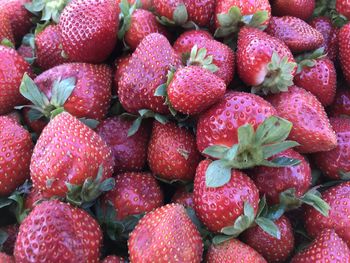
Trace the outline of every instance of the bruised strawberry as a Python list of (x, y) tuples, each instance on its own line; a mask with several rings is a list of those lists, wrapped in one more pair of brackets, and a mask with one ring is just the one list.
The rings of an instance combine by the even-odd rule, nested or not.
[(337, 90), (335, 98), (333, 103), (330, 107), (330, 114), (334, 117), (339, 117), (342, 115), (349, 115), (350, 117), (350, 90), (349, 90), (341, 88)]
[(341, 29), (338, 36), (339, 46), (339, 54), (340, 62), (343, 72), (344, 76), (348, 83), (350, 83), (350, 23), (341, 28)]
[(272, 6), (272, 11), (273, 15), (278, 16), (291, 16), (296, 17), (303, 20), (307, 20), (312, 14), (315, 8), (315, 0), (274, 0)]
[(123, 263), (127, 262), (124, 258), (117, 256), (113, 255), (109, 255), (111, 256), (108, 256), (101, 261), (101, 263)]
[(123, 73), (127, 66), (131, 57), (131, 56), (129, 53), (128, 55), (120, 57), (115, 61), (115, 66), (116, 68), (114, 78), (114, 85), (116, 93), (118, 93), (118, 83), (123, 74)]

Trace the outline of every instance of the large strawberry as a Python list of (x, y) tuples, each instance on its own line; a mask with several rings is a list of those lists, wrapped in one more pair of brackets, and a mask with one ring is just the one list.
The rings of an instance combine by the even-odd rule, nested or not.
[(128, 243), (128, 248), (131, 262), (143, 262), (147, 263), (156, 262), (162, 263), (177, 262), (200, 263), (202, 259), (203, 247), (202, 240), (200, 234), (182, 206), (178, 204), (170, 204), (159, 208), (145, 215), (140, 221), (130, 236)]
[(312, 14), (315, 8), (315, 0), (274, 0), (272, 6), (272, 11), (273, 15), (278, 16), (293, 16), (299, 18), (303, 20), (307, 20)]
[(263, 32), (257, 29), (248, 27), (245, 27), (240, 30), (238, 38), (237, 63), (238, 67), (238, 74), (244, 83), (249, 86), (253, 86), (253, 91), (267, 93), (277, 93), (281, 91), (287, 91), (289, 86), (293, 85), (293, 78), (296, 72), (297, 67), (292, 54), (288, 47), (282, 41)]
[(349, 1), (345, 0), (336, 0), (336, 8), (337, 12), (344, 16), (348, 19), (350, 19), (350, 5)]
[(73, 0), (66, 6), (61, 15), (59, 23), (62, 39), (63, 48), (65, 53), (71, 61), (80, 62), (100, 63), (108, 57), (115, 47), (117, 39), (117, 33), (119, 21), (118, 17), (119, 9), (115, 0)]
[(344, 75), (348, 83), (350, 83), (350, 23), (348, 23), (348, 24), (342, 27), (340, 31), (338, 36), (339, 46), (339, 56), (341, 65), (343, 72)]
[(339, 88), (336, 93), (336, 95), (333, 103), (330, 108), (330, 114), (335, 117), (339, 117), (342, 115), (349, 115), (350, 117), (350, 90), (342, 88)]
[(269, 100), (276, 109), (278, 113), (278, 115), (288, 120), (294, 124), (291, 132), (289, 138), (298, 142), (301, 145), (295, 149), (302, 153), (310, 153), (324, 151), (328, 151), (335, 148), (337, 144), (336, 136), (329, 122), (329, 120), (321, 103), (317, 99), (316, 97), (309, 92), (296, 86), (294, 86), (289, 88), (288, 92), (285, 92), (271, 96)]
[(51, 201), (45, 201), (36, 207), (21, 224), (15, 247), (14, 253), (16, 262), (26, 263), (43, 261), (44, 262), (84, 262), (99, 263), (100, 247), (102, 243), (102, 232), (98, 224), (93, 217), (83, 210), (55, 200)]
[(154, 124), (148, 150), (148, 163), (152, 172), (163, 179), (170, 181), (190, 181), (194, 177), (196, 168), (200, 160), (200, 155), (196, 147), (195, 136), (189, 131), (184, 128), (180, 128), (174, 123), (168, 123), (164, 125), (158, 122), (154, 122)]
[(130, 113), (136, 113), (142, 109), (149, 109), (159, 113), (168, 113), (168, 107), (164, 103), (164, 99), (154, 94), (158, 86), (166, 82), (168, 70), (172, 67), (178, 68), (181, 64), (181, 60), (173, 50), (165, 36), (157, 33), (153, 33), (145, 37), (134, 52), (118, 83), (118, 96), (123, 107)]
[[(51, 195), (64, 196), (68, 193), (70, 201), (77, 203), (92, 201), (97, 195), (101, 193), (99, 190), (105, 190), (100, 184), (107, 185), (102, 182), (112, 176), (114, 163), (111, 151), (101, 137), (77, 119), (68, 113), (64, 112), (55, 117), (45, 128), (40, 136), (34, 149), (30, 167), (31, 177), (35, 187)], [(81, 195), (79, 191), (83, 191)]]
[(29, 167), (33, 145), (29, 132), (23, 128), (20, 124), (5, 116), (1, 116), (0, 119), (0, 159), (0, 196), (5, 196), (11, 193), (27, 179), (29, 178)]

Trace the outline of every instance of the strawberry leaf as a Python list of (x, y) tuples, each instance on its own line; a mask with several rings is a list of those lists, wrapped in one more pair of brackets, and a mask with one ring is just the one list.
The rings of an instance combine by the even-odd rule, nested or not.
[(257, 218), (255, 221), (256, 224), (259, 225), (260, 228), (270, 235), (278, 239), (281, 239), (281, 233), (279, 229), (275, 223), (271, 220), (267, 218)]
[(173, 16), (173, 20), (177, 25), (181, 25), (185, 24), (188, 20), (188, 15), (186, 7), (184, 4), (179, 4), (174, 11)]
[(214, 158), (223, 159), (225, 156), (228, 150), (230, 150), (230, 148), (226, 146), (222, 145), (216, 145), (206, 148), (203, 152), (203, 154), (208, 155)]
[(50, 104), (56, 107), (57, 108), (61, 107), (65, 104), (67, 100), (71, 95), (75, 87), (76, 83), (76, 79), (75, 77), (71, 77), (61, 80), (59, 79), (54, 82), (52, 90), (52, 94), (50, 102)]
[(11, 48), (13, 48), (14, 50), (15, 46), (8, 38), (3, 38), (1, 41), (1, 45)]
[(316, 190), (315, 189), (311, 189), (300, 198), (300, 199), (302, 202), (311, 206), (321, 213), (323, 215), (327, 217), (329, 216), (329, 214), (330, 206), (321, 198), (321, 194)]
[(189, 60), (187, 61), (187, 65), (193, 65), (200, 66), (214, 73), (220, 69), (214, 64), (213, 63), (213, 56), (211, 55), (207, 55), (207, 50), (204, 48), (200, 48), (199, 50), (197, 45), (194, 45), (191, 50)]
[(219, 160), (217, 161), (213, 161), (208, 167), (205, 175), (206, 177), (206, 186), (209, 187), (220, 187), (224, 185), (230, 181), (231, 177), (231, 168), (227, 167), (225, 163), (223, 161)]

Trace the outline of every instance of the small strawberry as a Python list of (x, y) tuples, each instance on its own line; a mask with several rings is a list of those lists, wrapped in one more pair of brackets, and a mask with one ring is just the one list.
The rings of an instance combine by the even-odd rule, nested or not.
[(184, 128), (180, 128), (174, 123), (168, 123), (164, 125), (158, 122), (154, 122), (154, 124), (148, 149), (148, 163), (152, 172), (159, 177), (168, 181), (190, 181), (194, 177), (196, 168), (200, 160), (200, 155), (196, 147), (195, 136), (189, 131)]
[[(14, 248), (15, 244), (19, 229), (19, 225), (15, 224), (11, 224), (13, 225), (10, 225), (3, 227), (0, 228), (0, 233), (2, 232), (6, 233), (7, 238), (6, 239), (4, 243), (0, 244), (1, 251), (4, 252), (9, 255), (12, 255), (13, 253)], [(0, 262), (2, 262), (1, 259)]]
[(27, 179), (29, 178), (29, 166), (32, 153), (33, 145), (29, 132), (23, 128), (20, 124), (6, 116), (0, 116), (0, 156), (0, 196), (5, 196), (10, 194)]
[(10, 22), (7, 12), (3, 11), (1, 11), (1, 2), (0, 5), (0, 42), (3, 46), (4, 45), (11, 47), (14, 47), (15, 43), (13, 33)]
[(118, 93), (118, 83), (122, 76), (124, 71), (126, 68), (128, 64), (131, 57), (131, 56), (129, 53), (128, 55), (120, 57), (119, 58), (115, 60), (115, 68), (116, 68), (114, 77), (114, 81), (115, 93)]
[(100, 250), (102, 243), (102, 232), (97, 222), (87, 212), (56, 200), (51, 201), (46, 201), (37, 206), (25, 219), (21, 225), (16, 242), (14, 255), (16, 262), (56, 262), (99, 262)]
[(34, 207), (38, 205), (40, 202), (51, 199), (50, 198), (50, 195), (46, 193), (41, 191), (34, 187), (32, 187), (29, 193), (26, 195), (24, 205), (25, 210), (26, 210), (30, 211), (34, 209)]
[(131, 262), (157, 262), (162, 263), (177, 262), (200, 263), (202, 259), (203, 247), (201, 236), (196, 227), (192, 222), (183, 206), (176, 204), (170, 204), (159, 208), (145, 215), (139, 222), (131, 234), (128, 243), (128, 248)]
[(280, 40), (256, 29), (248, 27), (245, 27), (240, 30), (238, 38), (237, 63), (239, 76), (246, 85), (253, 86), (253, 92), (262, 92), (266, 94), (270, 92), (275, 93), (282, 91), (287, 91), (289, 86), (293, 85), (293, 80), (297, 67), (292, 54), (288, 47)]
[(249, 246), (243, 243), (236, 239), (232, 239), (218, 245), (211, 245), (207, 254), (206, 261), (208, 263), (214, 263), (233, 262), (256, 263), (268, 263), (259, 253)]
[(14, 257), (9, 255), (2, 252), (0, 252), (0, 262), (3, 263), (15, 263)]
[(117, 41), (117, 33), (119, 21), (118, 17), (119, 13), (119, 8), (115, 0), (71, 0), (60, 15), (59, 26), (61, 33), (63, 49), (65, 53), (71, 61), (80, 62), (99, 63), (105, 60), (113, 50)]
[(350, 23), (341, 28), (341, 29), (338, 36), (339, 46), (339, 54), (340, 62), (343, 72), (344, 76), (348, 83), (350, 83), (350, 32)]
[(298, 253), (292, 258), (291, 263), (317, 262), (342, 262), (346, 263), (350, 262), (350, 250), (344, 241), (336, 234), (334, 230), (327, 229), (322, 231), (310, 245), (304, 250)]
[(335, 98), (333, 103), (330, 107), (330, 114), (334, 117), (339, 117), (342, 115), (349, 115), (350, 117), (350, 90), (341, 88), (337, 90)]
[(336, 9), (338, 13), (344, 16), (348, 19), (350, 19), (350, 4), (348, 0), (336, 0)]
[(172, 203), (177, 203), (182, 205), (187, 208), (192, 208), (194, 207), (193, 198), (193, 193), (189, 192), (188, 192), (183, 188), (179, 188), (175, 193), (171, 199)]
[(288, 120), (294, 124), (291, 132), (289, 138), (298, 142), (301, 145), (295, 149), (302, 153), (311, 153), (315, 152), (328, 151), (335, 148), (337, 144), (336, 136), (329, 122), (329, 120), (321, 103), (317, 99), (316, 97), (309, 92), (296, 86), (294, 86), (289, 88), (288, 92), (285, 92), (271, 96), (269, 100), (276, 109), (279, 116)]
[(108, 256), (101, 261), (101, 263), (124, 263), (128, 262), (123, 258), (118, 256), (112, 255), (110, 255)]
[(273, 15), (278, 16), (291, 16), (296, 17), (303, 20), (307, 20), (312, 15), (315, 8), (315, 0), (274, 0), (272, 6), (272, 11)]

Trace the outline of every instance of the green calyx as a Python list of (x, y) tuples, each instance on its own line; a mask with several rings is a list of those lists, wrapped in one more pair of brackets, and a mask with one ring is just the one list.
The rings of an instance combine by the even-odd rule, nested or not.
[(34, 64), (36, 58), (35, 55), (35, 48), (36, 50), (35, 43), (35, 35), (31, 33), (27, 33), (23, 38), (22, 43), (23, 45), (31, 48), (32, 52), (32, 57), (27, 57), (23, 58), (31, 65)]
[(2, 252), (3, 245), (7, 240), (9, 236), (10, 235), (6, 234), (8, 233), (0, 229), (0, 249)]
[(214, 64), (213, 63), (213, 56), (211, 55), (207, 55), (207, 50), (204, 48), (198, 48), (198, 46), (196, 45), (194, 45), (191, 50), (189, 57), (186, 63), (187, 63), (187, 66), (193, 65), (197, 66), (201, 66), (201, 67), (206, 69), (214, 73), (220, 69)]
[(56, 23), (56, 25), (59, 21), (59, 18), (61, 13), (69, 1), (67, 0), (32, 0), (31, 2), (27, 3), (24, 5), (27, 10), (37, 16), (40, 16), (41, 21), (52, 21)]
[(136, 0), (134, 4), (130, 6), (130, 5), (128, 0), (121, 0), (120, 5), (119, 4), (121, 12), (120, 15), (120, 25), (118, 33), (118, 37), (120, 40), (124, 38), (125, 33), (129, 30), (131, 23), (131, 19), (133, 12), (137, 9), (141, 7), (141, 4), (140, 0)]
[(234, 145), (230, 148), (222, 145), (216, 145), (206, 148), (202, 153), (219, 160), (213, 161), (208, 167), (206, 174), (206, 183), (207, 187), (219, 187), (224, 185), (231, 180), (231, 168), (238, 169), (246, 169), (258, 166), (278, 167), (293, 166), (300, 164), (300, 160), (284, 157), (278, 157), (268, 160), (275, 155), (286, 150), (299, 145), (298, 142), (286, 140), (292, 128), (292, 123), (282, 118), (273, 116), (266, 119), (255, 131), (251, 124), (244, 125), (238, 128), (238, 143)]
[(191, 22), (189, 24), (188, 18), (188, 14), (186, 6), (182, 3), (183, 4), (178, 5), (174, 11), (172, 20), (164, 16), (158, 17), (157, 19), (159, 22), (160, 23), (166, 26), (183, 26), (189, 28), (191, 28), (191, 25), (195, 23)]
[(232, 6), (227, 13), (223, 13), (216, 15), (219, 22), (220, 26), (215, 32), (214, 36), (220, 38), (229, 36), (239, 31), (239, 28), (244, 25), (257, 28), (263, 30), (267, 27), (263, 25), (268, 19), (268, 12), (265, 10), (261, 11), (257, 11), (255, 14), (243, 16), (239, 7), (237, 6)]
[(315, 66), (316, 64), (316, 60), (321, 59), (326, 57), (326, 54), (324, 53), (324, 49), (322, 46), (321, 48), (317, 49), (311, 53), (308, 53), (298, 56), (296, 59), (298, 65), (297, 74), (301, 73), (301, 71), (305, 68), (311, 68)]
[(293, 83), (294, 75), (294, 71), (297, 66), (297, 64), (293, 62), (289, 62), (287, 56), (282, 58), (275, 52), (274, 52), (271, 58), (271, 62), (267, 66), (267, 73), (264, 81), (259, 85), (251, 88), (253, 93), (260, 93), (266, 95), (270, 93), (277, 94), (275, 93), (285, 92), (289, 90), (287, 89), (295, 83)]
[(9, 47), (10, 48), (15, 49), (15, 47), (14, 43), (12, 43), (8, 38), (4, 38), (2, 39), (0, 44), (3, 46)]

